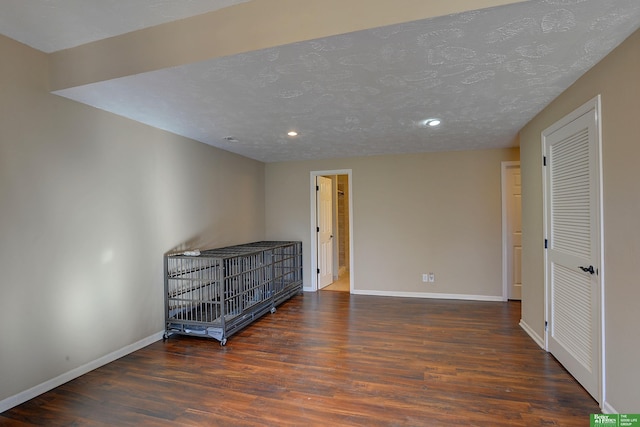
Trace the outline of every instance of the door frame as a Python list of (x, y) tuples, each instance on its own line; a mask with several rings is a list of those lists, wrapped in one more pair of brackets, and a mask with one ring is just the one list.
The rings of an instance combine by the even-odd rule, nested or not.
[[(310, 171), (310, 229), (311, 239), (310, 252), (311, 270), (311, 287), (304, 290), (314, 292), (318, 291), (318, 276), (316, 272), (318, 268), (317, 257), (317, 233), (316, 229), (317, 217), (316, 177), (320, 176), (341, 175), (347, 175), (349, 218), (349, 264), (350, 286), (350, 293), (353, 293), (354, 287), (354, 276), (353, 215), (353, 206), (352, 199), (353, 195), (352, 174), (352, 169), (341, 169), (337, 170), (330, 170)], [(334, 245), (338, 240), (334, 238)]]
[(508, 277), (508, 251), (508, 237), (509, 229), (508, 231), (509, 220), (507, 206), (509, 200), (508, 191), (508, 170), (516, 166), (520, 169), (520, 161), (503, 161), (501, 164), (501, 180), (502, 202), (502, 297), (503, 301), (508, 301), (509, 292), (508, 287), (509, 278)]
[[(543, 210), (543, 241), (549, 239), (548, 232), (549, 223), (548, 208), (549, 184), (547, 180), (547, 175), (543, 161), (546, 155), (547, 149), (546, 136), (549, 135), (592, 110), (595, 112), (596, 142), (597, 147), (595, 151), (597, 175), (596, 186), (598, 205), (596, 212), (596, 231), (598, 242), (598, 255), (599, 271), (597, 276), (600, 288), (599, 296), (600, 298), (598, 310), (600, 318), (598, 323), (599, 331), (599, 339), (597, 351), (599, 355), (598, 365), (600, 374), (598, 380), (598, 395), (596, 399), (601, 407), (606, 401), (606, 365), (605, 361), (606, 353), (605, 339), (606, 335), (605, 320), (605, 266), (604, 262), (603, 183), (602, 144), (602, 128), (601, 95), (597, 95), (544, 130), (541, 134), (541, 142), (542, 156), (540, 164), (542, 169)], [(551, 284), (548, 279), (549, 275), (549, 264), (548, 253), (545, 248), (544, 253), (544, 313), (545, 317), (544, 334), (544, 349), (549, 353), (549, 332), (548, 323), (550, 318)]]

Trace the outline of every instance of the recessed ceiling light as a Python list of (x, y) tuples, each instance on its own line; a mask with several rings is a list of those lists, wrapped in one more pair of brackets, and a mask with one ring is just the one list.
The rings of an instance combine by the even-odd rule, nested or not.
[(430, 118), (423, 121), (422, 124), (425, 127), (433, 127), (437, 126), (441, 124), (441, 120), (437, 118)]
[(287, 134), (288, 136), (293, 137), (298, 136), (298, 132), (294, 131), (289, 131)]

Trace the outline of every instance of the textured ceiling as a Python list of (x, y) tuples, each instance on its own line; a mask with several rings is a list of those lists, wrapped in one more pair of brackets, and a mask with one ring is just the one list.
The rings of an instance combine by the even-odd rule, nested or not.
[[(640, 0), (534, 0), (509, 5), (350, 33), (164, 69), (57, 91), (60, 95), (221, 148), (265, 162), (435, 151), (511, 147), (518, 131), (546, 105), (640, 26)], [(419, 122), (430, 117), (440, 117), (444, 122), (437, 128), (424, 128)], [(301, 134), (294, 139), (285, 135), (292, 128)], [(226, 2), (205, 2), (211, 5)]]

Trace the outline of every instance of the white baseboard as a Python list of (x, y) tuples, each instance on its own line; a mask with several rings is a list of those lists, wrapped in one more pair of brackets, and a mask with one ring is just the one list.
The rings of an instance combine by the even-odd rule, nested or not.
[(55, 388), (100, 367), (149, 345), (163, 338), (164, 330), (143, 339), (74, 369), (24, 391), (0, 401), (0, 413), (12, 408)]
[(486, 301), (497, 302), (502, 302), (505, 300), (500, 296), (473, 295), (457, 294), (431, 293), (411, 292), (386, 291), (365, 290), (353, 290), (353, 294), (364, 295), (379, 296), (402, 297), (416, 298), (437, 299), (460, 300)]
[[(495, 302), (505, 302), (506, 300), (501, 296), (472, 295), (460, 294), (429, 293), (413, 292), (384, 291), (370, 290), (354, 290), (350, 293), (359, 295), (382, 296), (419, 298), (436, 299), (461, 300), (486, 301)], [(303, 292), (314, 292), (316, 291), (309, 287), (304, 287)]]
[(544, 350), (546, 350), (545, 346), (545, 342), (543, 338), (538, 335), (528, 324), (521, 319), (519, 324), (522, 329)]
[(616, 414), (620, 413), (607, 402), (606, 401), (602, 404), (601, 409), (602, 409), (602, 413), (607, 414)]

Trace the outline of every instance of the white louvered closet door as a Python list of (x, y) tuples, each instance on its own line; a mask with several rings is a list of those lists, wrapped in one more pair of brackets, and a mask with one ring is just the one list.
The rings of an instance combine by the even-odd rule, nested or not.
[(596, 400), (600, 401), (600, 291), (599, 266), (600, 254), (599, 223), (599, 200), (598, 135), (595, 108), (590, 110), (544, 136), (546, 163), (546, 228), (548, 241), (547, 257), (548, 349)]

